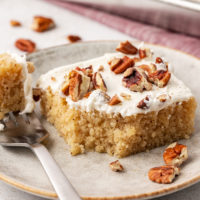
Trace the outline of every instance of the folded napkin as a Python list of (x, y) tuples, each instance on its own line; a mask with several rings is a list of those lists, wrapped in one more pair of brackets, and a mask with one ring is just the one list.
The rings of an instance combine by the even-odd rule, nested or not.
[(200, 58), (200, 39), (182, 34), (168, 31), (157, 27), (144, 24), (125, 18), (92, 8), (81, 5), (80, 4), (70, 3), (66, 1), (58, 0), (46, 0), (46, 1), (70, 10), (80, 14), (97, 21), (101, 23), (133, 37), (143, 41), (155, 44), (159, 44), (162, 45), (181, 50), (185, 52), (193, 55)]

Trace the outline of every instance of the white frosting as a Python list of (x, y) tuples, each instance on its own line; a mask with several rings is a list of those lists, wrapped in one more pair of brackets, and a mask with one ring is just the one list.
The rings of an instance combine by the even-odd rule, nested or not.
[(12, 58), (16, 60), (16, 62), (22, 66), (23, 67), (24, 81), (24, 89), (25, 103), (25, 107), (23, 111), (21, 111), (21, 114), (27, 113), (31, 113), (33, 111), (34, 107), (34, 102), (32, 96), (32, 78), (31, 74), (28, 73), (27, 63), (26, 61), (26, 57), (25, 55), (21, 56), (11, 53), (13, 54), (10, 54)]
[[(72, 65), (64, 66), (54, 69), (43, 75), (39, 79), (38, 83), (40, 88), (46, 89), (50, 86), (53, 93), (58, 92), (60, 95), (60, 88), (64, 80), (64, 76), (70, 71), (74, 68), (78, 66), (82, 68), (92, 65), (94, 72), (97, 71), (100, 65), (104, 65), (104, 71), (101, 73), (107, 87), (107, 94), (111, 97), (116, 94), (119, 96), (122, 101), (122, 104), (111, 106), (106, 103), (102, 95), (100, 90), (94, 90), (88, 98), (84, 98), (76, 102), (72, 101), (70, 97), (61, 95), (64, 99), (65, 97), (68, 104), (71, 108), (81, 109), (87, 111), (87, 112), (95, 109), (101, 112), (112, 113), (116, 114), (120, 113), (123, 117), (128, 116), (139, 113), (146, 113), (152, 111), (158, 111), (169, 105), (171, 105), (174, 103), (186, 100), (193, 96), (189, 88), (186, 87), (183, 82), (179, 80), (171, 73), (171, 78), (167, 85), (163, 88), (159, 88), (154, 85), (152, 91), (136, 92), (131, 91), (123, 86), (122, 83), (123, 74), (115, 75), (110, 69), (108, 63), (112, 58), (117, 57), (123, 57), (125, 54), (117, 53), (113, 53), (111, 54), (105, 54), (104, 56), (86, 61), (73, 64)], [(141, 109), (137, 107), (138, 103), (148, 95), (150, 100), (147, 103), (149, 107), (148, 109)], [(155, 57), (151, 59), (143, 59), (142, 61), (135, 63), (135, 67), (142, 64), (147, 64), (154, 63)], [(163, 102), (159, 102), (158, 96), (163, 95), (161, 94), (166, 94), (168, 97), (167, 101)], [(126, 100), (120, 97), (120, 93), (124, 93), (131, 96), (131, 100)], [(164, 66), (160, 64), (156, 64), (158, 68), (164, 69)], [(52, 80), (51, 77), (55, 77), (56, 81)]]

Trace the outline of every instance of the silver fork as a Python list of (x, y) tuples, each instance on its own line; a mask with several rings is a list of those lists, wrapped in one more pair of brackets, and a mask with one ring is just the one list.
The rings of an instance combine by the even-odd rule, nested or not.
[(49, 133), (44, 129), (39, 120), (34, 112), (30, 114), (25, 114), (21, 115), (17, 113), (10, 112), (4, 119), (0, 121), (3, 124), (4, 128), (0, 133), (0, 144), (4, 146), (15, 147), (27, 147), (31, 149), (35, 154), (38, 158), (47, 174), (60, 200), (79, 200), (81, 199), (62, 171), (56, 163), (44, 145), (40, 143), (49, 136)]

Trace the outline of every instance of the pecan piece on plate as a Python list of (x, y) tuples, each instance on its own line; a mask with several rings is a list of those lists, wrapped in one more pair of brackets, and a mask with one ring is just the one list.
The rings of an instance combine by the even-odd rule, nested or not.
[(111, 162), (109, 165), (112, 171), (119, 172), (125, 171), (124, 170), (124, 168), (119, 161), (120, 160), (116, 160), (116, 161)]
[(137, 54), (138, 50), (135, 46), (134, 46), (128, 41), (124, 41), (126, 42), (121, 42), (117, 48), (116, 49), (116, 50), (125, 54), (134, 54), (132, 55)]
[(15, 20), (10, 20), (10, 25), (14, 27), (18, 27), (22, 25), (21, 24), (19, 21)]
[(173, 179), (174, 181), (175, 176), (180, 174), (180, 169), (178, 167), (170, 165), (166, 166), (161, 166), (153, 168), (150, 169), (148, 173), (148, 176), (151, 181), (158, 183), (167, 184), (172, 183)]
[(110, 99), (111, 100), (107, 103), (112, 106), (115, 105), (122, 103), (121, 102), (120, 98), (116, 95), (115, 95)]
[(107, 88), (105, 83), (100, 72), (95, 72), (93, 76), (93, 84), (95, 89), (100, 89), (105, 92), (107, 91)]
[(68, 35), (67, 37), (68, 41), (72, 43), (77, 42), (82, 40), (81, 37), (80, 37), (76, 35)]
[(149, 81), (150, 81), (156, 85), (161, 88), (166, 86), (168, 83), (170, 79), (171, 75), (171, 73), (167, 71), (163, 70), (158, 70), (150, 74), (149, 75), (148, 77)]
[(179, 144), (176, 142), (173, 143), (166, 148), (163, 154), (163, 158), (165, 162), (167, 165), (171, 165), (180, 166), (183, 162), (187, 160), (188, 158), (187, 146), (180, 144)]
[(133, 59), (130, 58), (126, 56), (122, 57), (124, 58), (115, 58), (108, 62), (108, 63), (110, 66), (111, 71), (112, 71), (116, 74), (118, 74), (122, 73), (128, 68), (133, 66), (134, 64), (134, 63)]
[(132, 91), (137, 92), (141, 92), (145, 90), (149, 90), (148, 91), (152, 89), (152, 85), (151, 83), (147, 81), (147, 77), (144, 71), (139, 69), (135, 67), (131, 67), (133, 68), (129, 68), (124, 72), (124, 76), (122, 80), (122, 84), (126, 87), (130, 89)]
[(55, 28), (55, 24), (53, 20), (53, 19), (41, 16), (35, 16), (33, 19), (32, 28), (31, 26), (32, 30), (33, 30), (37, 32), (43, 32), (53, 28), (54, 26)]
[(15, 45), (19, 50), (24, 51), (29, 53), (33, 53), (31, 52), (35, 51), (36, 47), (36, 45), (33, 41), (26, 39), (21, 39), (23, 38), (16, 40)]

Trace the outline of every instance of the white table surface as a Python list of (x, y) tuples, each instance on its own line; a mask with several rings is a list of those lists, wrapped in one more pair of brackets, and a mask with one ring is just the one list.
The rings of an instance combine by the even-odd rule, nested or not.
[[(19, 38), (28, 38), (32, 40), (37, 44), (37, 48), (40, 49), (56, 45), (67, 43), (66, 36), (69, 34), (76, 34), (82, 37), (83, 41), (90, 40), (101, 40), (118, 39), (120, 40), (131, 39), (130, 37), (119, 32), (109, 28), (96, 22), (79, 15), (73, 13), (69, 11), (53, 5), (47, 3), (41, 0), (0, 0), (0, 52), (5, 51), (15, 52), (18, 53), (22, 53), (15, 48), (14, 45), (15, 40)], [(43, 198), (37, 197), (18, 190), (0, 181), (0, 200), (43, 200)], [(39, 33), (33, 32), (30, 28), (31, 23), (33, 15), (41, 15), (48, 16), (54, 19), (56, 23), (56, 29), (48, 32), (43, 33)], [(200, 183), (182, 191), (157, 199), (162, 200), (167, 200), (171, 199), (176, 200), (199, 200), (200, 198), (199, 192), (200, 188)], [(22, 23), (22, 27), (17, 28), (10, 27), (9, 23), (10, 19), (14, 19), (18, 20)]]

